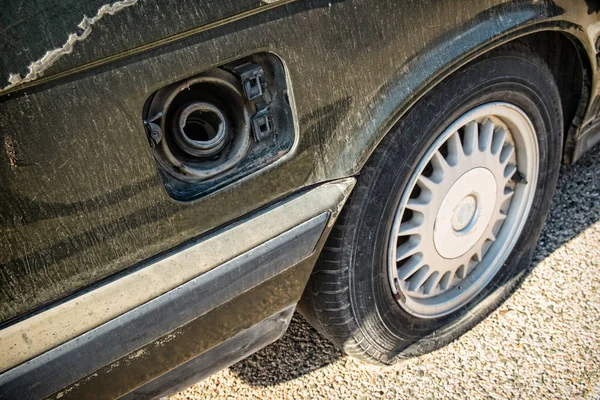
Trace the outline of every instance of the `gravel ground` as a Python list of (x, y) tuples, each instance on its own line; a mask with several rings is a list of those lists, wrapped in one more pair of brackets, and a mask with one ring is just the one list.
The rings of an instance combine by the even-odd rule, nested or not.
[(283, 338), (247, 359), (172, 397), (176, 399), (241, 398), (427, 398), (532, 398), (600, 399), (600, 147), (596, 147), (590, 154), (576, 164), (562, 169), (556, 196), (539, 244), (534, 263), (535, 268), (515, 295), (478, 326), (448, 346), (438, 351), (388, 369), (365, 365), (342, 354), (297, 315)]

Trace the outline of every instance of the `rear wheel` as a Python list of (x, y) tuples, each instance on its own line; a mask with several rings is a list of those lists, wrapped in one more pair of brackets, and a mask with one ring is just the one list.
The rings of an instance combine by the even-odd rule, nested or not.
[(358, 179), (357, 186), (332, 231), (304, 295), (300, 310), (327, 337), (351, 355), (377, 364), (392, 364), (400, 358), (420, 355), (445, 345), (464, 333), (491, 312), (516, 289), (526, 272), (553, 194), (558, 173), (562, 140), (562, 119), (558, 92), (549, 68), (524, 45), (515, 44), (497, 50), (461, 69), (418, 102), (388, 134), (374, 153)]

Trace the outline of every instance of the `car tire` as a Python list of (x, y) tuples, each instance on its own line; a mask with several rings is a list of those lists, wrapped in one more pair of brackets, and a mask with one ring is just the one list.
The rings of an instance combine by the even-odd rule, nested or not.
[[(402, 359), (421, 355), (442, 347), (459, 337), (487, 316), (515, 291), (526, 275), (556, 186), (562, 150), (562, 116), (559, 93), (552, 74), (545, 62), (523, 43), (515, 42), (492, 51), (455, 72), (422, 98), (394, 126), (378, 146), (359, 175), (356, 186), (330, 234), (299, 306), (300, 311), (322, 334), (350, 355), (373, 364), (390, 365)], [(423, 214), (435, 223), (421, 228), (417, 240), (422, 241), (425, 260), (434, 260), (423, 275), (438, 272), (434, 281), (447, 274), (444, 269), (460, 262), (452, 257), (472, 244), (458, 235), (467, 222), (476, 224), (465, 234), (477, 236), (475, 229), (496, 229), (505, 242), (479, 239), (467, 252), (479, 249), (484, 254), (472, 256), (464, 270), (455, 269), (449, 282), (417, 286), (424, 278), (415, 279), (416, 272), (401, 282), (393, 275), (407, 265), (407, 260), (395, 261), (389, 255), (401, 247), (396, 229), (406, 223), (406, 215), (422, 215), (407, 211), (408, 200), (428, 193), (420, 185), (422, 177), (433, 176), (438, 170), (425, 157), (438, 152), (448, 161), (450, 136), (458, 135), (464, 155), (468, 141), (467, 126), (478, 125), (475, 142), (490, 155), (497, 156), (512, 143), (515, 168), (502, 170), (511, 174), (503, 192), (499, 189), (502, 183), (491, 189), (485, 164), (474, 174), (476, 161), (457, 163), (470, 175), (458, 184), (459, 180), (444, 183), (448, 189), (431, 190), (435, 195)], [(495, 125), (492, 136), (483, 139), (486, 121), (494, 121), (508, 130), (512, 141), (502, 142), (502, 148), (494, 153), (489, 144), (500, 130)], [(524, 193), (517, 202), (516, 194), (499, 208), (503, 222), (490, 217), (487, 227), (484, 212), (501, 200), (501, 193), (510, 193), (512, 187), (514, 193)], [(470, 184), (482, 193), (480, 197), (458, 199)], [(517, 111), (516, 122), (494, 114), (512, 108)], [(479, 118), (465, 124), (461, 118), (474, 115)], [(453, 135), (447, 131), (458, 121), (460, 126)], [(528, 165), (528, 177), (519, 171), (522, 165)], [(533, 136), (537, 144), (522, 145)], [(529, 120), (533, 133), (523, 128)], [(494, 182), (501, 182), (500, 172), (494, 176)], [(491, 113), (482, 120), (480, 110)]]

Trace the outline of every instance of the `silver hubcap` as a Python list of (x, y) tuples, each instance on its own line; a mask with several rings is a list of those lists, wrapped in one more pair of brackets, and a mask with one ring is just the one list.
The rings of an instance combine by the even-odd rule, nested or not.
[(402, 197), (396, 214), (391, 234), (388, 255), (390, 284), (399, 304), (408, 312), (423, 319), (443, 316), (465, 305), (485, 287), (497, 272), (514, 246), (531, 207), (538, 174), (538, 145), (534, 129), (529, 119), (521, 109), (508, 103), (488, 103), (466, 113), (445, 130), (423, 157), (412, 176)]

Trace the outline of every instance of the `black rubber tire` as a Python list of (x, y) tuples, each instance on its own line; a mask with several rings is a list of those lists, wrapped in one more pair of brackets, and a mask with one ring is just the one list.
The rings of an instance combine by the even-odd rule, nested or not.
[[(562, 116), (559, 93), (550, 70), (544, 61), (523, 44), (517, 42), (495, 50), (469, 64), (453, 74), (420, 100), (390, 131), (374, 152), (358, 178), (356, 187), (332, 230), (299, 306), (300, 311), (322, 334), (350, 355), (370, 363), (390, 365), (402, 359), (421, 355), (446, 345), (463, 334), (487, 316), (515, 291), (525, 277), (555, 190), (562, 151)], [(388, 280), (386, 260), (389, 234), (394, 214), (408, 179), (424, 153), (449, 124), (474, 107), (493, 101), (504, 101), (517, 105), (529, 116), (537, 132), (540, 156), (540, 173), (531, 211), (517, 244), (493, 280), (475, 298), (462, 308), (446, 316), (434, 319), (420, 319), (405, 312), (394, 299)]]

